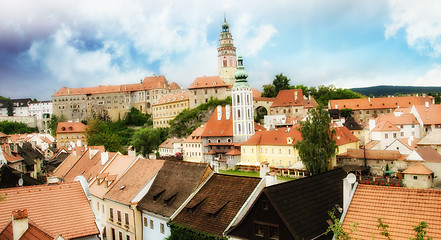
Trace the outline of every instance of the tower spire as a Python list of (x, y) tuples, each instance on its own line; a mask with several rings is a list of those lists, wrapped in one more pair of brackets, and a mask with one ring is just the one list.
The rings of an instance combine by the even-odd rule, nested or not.
[(234, 74), (236, 71), (237, 64), (236, 49), (234, 46), (233, 41), (232, 35), (229, 31), (229, 26), (226, 20), (226, 16), (224, 11), (224, 22), (222, 25), (222, 30), (220, 34), (219, 46), (218, 51), (218, 67), (219, 77), (228, 85), (233, 85), (235, 81)]

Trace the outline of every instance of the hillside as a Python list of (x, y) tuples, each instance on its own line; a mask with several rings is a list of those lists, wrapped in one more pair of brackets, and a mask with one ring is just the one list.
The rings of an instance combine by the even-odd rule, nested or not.
[(366, 96), (373, 96), (378, 97), (392, 95), (404, 95), (409, 94), (432, 93), (440, 93), (441, 91), (441, 87), (424, 87), (404, 86), (400, 86), (380, 85), (382, 86), (377, 86), (362, 88), (353, 88), (349, 90), (351, 90)]

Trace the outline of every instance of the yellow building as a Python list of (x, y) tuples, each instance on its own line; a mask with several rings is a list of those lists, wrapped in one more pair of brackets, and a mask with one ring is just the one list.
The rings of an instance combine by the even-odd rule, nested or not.
[(203, 125), (194, 130), (191, 135), (187, 137), (187, 139), (183, 141), (183, 159), (184, 161), (195, 162), (203, 162), (202, 141), (202, 136), (201, 136), (204, 130), (204, 126)]
[(348, 151), (348, 149), (359, 149), (359, 140), (348, 128), (343, 126), (344, 127), (335, 127), (336, 133), (336, 141), (337, 149), (336, 155), (335, 155), (334, 155), (329, 163), (329, 168), (332, 169), (337, 166), (336, 157), (337, 154), (338, 155), (344, 153)]
[(159, 100), (154, 103), (152, 107), (153, 123), (153, 128), (165, 127), (169, 127), (169, 122), (173, 119), (181, 112), (185, 109), (189, 109), (189, 92), (181, 92), (175, 94), (163, 96)]
[(297, 141), (302, 139), (299, 131), (294, 128), (279, 128), (279, 129), (267, 131), (258, 131), (247, 141), (241, 145), (241, 160), (239, 164), (241, 166), (260, 166), (260, 163), (265, 162), (269, 163), (269, 167), (282, 168), (288, 168), (290, 167), (300, 160), (298, 152), (293, 146)]
[(80, 122), (59, 122), (57, 128), (57, 144), (58, 148), (63, 147), (72, 146), (70, 147), (81, 146), (85, 146), (86, 144), (86, 134), (85, 136), (86, 129), (86, 125)]

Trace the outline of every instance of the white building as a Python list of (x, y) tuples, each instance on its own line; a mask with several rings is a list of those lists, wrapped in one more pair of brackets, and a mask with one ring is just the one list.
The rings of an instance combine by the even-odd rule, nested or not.
[(36, 117), (37, 122), (37, 126), (39, 129), (41, 133), (50, 133), (49, 126), (50, 119), (52, 115), (53, 110), (52, 101), (36, 101), (38, 102), (33, 102), (29, 103), (29, 112), (30, 116), (32, 116)]
[(193, 131), (191, 135), (187, 137), (188, 138), (183, 141), (183, 159), (184, 161), (195, 162), (203, 162), (202, 140), (202, 136), (201, 136), (204, 130), (204, 126), (202, 125)]

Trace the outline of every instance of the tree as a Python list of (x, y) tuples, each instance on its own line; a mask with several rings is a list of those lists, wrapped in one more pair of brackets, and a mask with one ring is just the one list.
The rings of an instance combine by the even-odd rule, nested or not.
[(59, 118), (57, 115), (52, 115), (49, 123), (49, 127), (52, 136), (56, 136), (56, 132), (57, 128), (59, 122), (64, 122), (66, 121), (66, 117), (63, 115), (62, 114)]
[(271, 84), (263, 86), (263, 90), (262, 97), (270, 97), (275, 98), (280, 91), (282, 90), (291, 89), (291, 86), (289, 85), (290, 81), (291, 80), (287, 77), (282, 74), (284, 73), (279, 73), (281, 74), (276, 75), (272, 85)]
[(7, 112), (8, 116), (13, 116), (13, 103), (11, 99), (9, 98), (7, 101)]
[(153, 152), (153, 150), (159, 149), (158, 148), (158, 147), (162, 142), (160, 129), (146, 128), (136, 131), (132, 139), (132, 145), (139, 151), (140, 151), (143, 156), (145, 156)]
[(136, 108), (132, 107), (130, 110), (130, 112), (128, 112), (124, 120), (126, 124), (126, 125), (133, 126), (142, 126), (145, 124), (152, 126), (151, 115), (142, 113)]
[(0, 124), (0, 132), (2, 132), (8, 135), (11, 134), (16, 134), (33, 133), (38, 132), (38, 129), (36, 128), (32, 128), (25, 124), (20, 122), (5, 121), (1, 121)]
[(416, 233), (415, 238), (410, 238), (410, 240), (430, 240), (434, 238), (426, 236), (427, 232), (427, 231), (424, 229), (428, 227), (427, 223), (423, 221), (422, 221), (416, 226), (414, 226), (414, 230)]
[(300, 122), (300, 126), (299, 130), (303, 139), (295, 144), (294, 147), (298, 149), (300, 158), (305, 165), (310, 174), (314, 175), (328, 170), (328, 160), (334, 155), (336, 151), (335, 129), (330, 128), (331, 119), (328, 112), (324, 109), (323, 105), (318, 105), (317, 109), (312, 109), (308, 111), (307, 120)]

